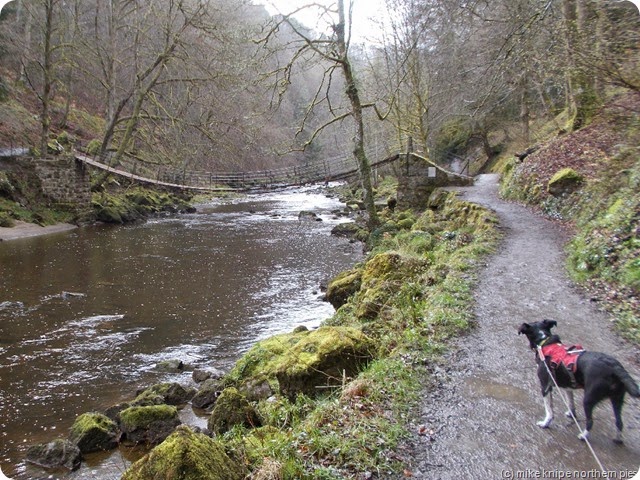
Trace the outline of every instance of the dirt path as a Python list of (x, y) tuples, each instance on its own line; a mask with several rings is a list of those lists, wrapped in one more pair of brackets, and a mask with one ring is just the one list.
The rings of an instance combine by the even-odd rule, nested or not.
[[(578, 429), (564, 414), (566, 409), (558, 394), (554, 395), (555, 419), (550, 429), (540, 429), (535, 422), (545, 417), (537, 380), (534, 356), (525, 337), (516, 334), (521, 323), (549, 318), (559, 322), (555, 331), (566, 342), (582, 343), (585, 348), (614, 354), (640, 382), (640, 350), (623, 342), (612, 332), (609, 317), (573, 287), (564, 270), (563, 244), (566, 239), (558, 227), (521, 206), (501, 201), (497, 195), (497, 175), (482, 175), (473, 187), (463, 190), (464, 198), (497, 211), (505, 236), (499, 252), (487, 259), (487, 265), (480, 274), (476, 295), (476, 314), (478, 328), (459, 341), (449, 357), (448, 365), (434, 368), (433, 374), (437, 388), (430, 389), (423, 400), (421, 416), (414, 420), (414, 435), (406, 452), (413, 460), (411, 469), (414, 479), (442, 479), (563, 478), (549, 475), (555, 472), (590, 471), (599, 467), (585, 444), (577, 439)], [(591, 444), (606, 470), (620, 472), (616, 478), (631, 478), (627, 472), (637, 470), (640, 463), (640, 401), (627, 397), (623, 418), (625, 424), (624, 445), (619, 447), (612, 442), (615, 432), (610, 404), (603, 403), (595, 410)], [(581, 406), (582, 394), (576, 394), (579, 422), (584, 419)], [(594, 476), (572, 478), (608, 478)], [(426, 435), (417, 435), (423, 429)]]

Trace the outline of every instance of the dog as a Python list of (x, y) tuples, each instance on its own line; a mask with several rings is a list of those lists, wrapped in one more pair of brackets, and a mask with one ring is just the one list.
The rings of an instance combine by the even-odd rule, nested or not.
[[(552, 391), (555, 377), (558, 386), (566, 390), (569, 401), (569, 409), (567, 416), (575, 418), (575, 407), (572, 389), (584, 388), (583, 405), (587, 428), (578, 436), (582, 440), (587, 440), (593, 425), (592, 413), (595, 406), (604, 399), (609, 398), (614, 412), (617, 435), (613, 442), (623, 444), (622, 434), (623, 426), (621, 413), (626, 393), (636, 398), (640, 397), (640, 389), (638, 385), (617, 359), (605, 353), (585, 351), (580, 347), (564, 347), (560, 341), (559, 336), (551, 333), (551, 328), (556, 327), (558, 322), (552, 320), (545, 320), (541, 322), (523, 323), (517, 333), (526, 335), (530, 343), (530, 348), (536, 352), (536, 360), (538, 365), (537, 374), (540, 381), (546, 416), (536, 424), (542, 428), (548, 428), (553, 419)], [(559, 353), (562, 358), (555, 358), (555, 353)]]

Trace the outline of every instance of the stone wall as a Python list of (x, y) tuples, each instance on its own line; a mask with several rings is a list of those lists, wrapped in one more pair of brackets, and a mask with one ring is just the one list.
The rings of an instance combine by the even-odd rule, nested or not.
[(7, 155), (0, 155), (0, 170), (13, 174), (16, 179), (24, 184), (24, 188), (19, 188), (19, 190), (26, 188), (32, 192), (32, 197), (37, 198), (51, 205), (68, 207), (74, 209), (82, 209), (90, 206), (91, 198), (89, 174), (84, 167), (71, 156), (62, 156), (40, 159)]
[(420, 208), (424, 208), (430, 195), (436, 188), (441, 187), (459, 185), (469, 185), (473, 182), (472, 178), (461, 176), (447, 171), (419, 155), (409, 154), (400, 159), (399, 163), (397, 200), (399, 209)]
[(43, 195), (49, 199), (55, 204), (63, 204), (76, 207), (90, 206), (91, 196), (89, 174), (80, 162), (76, 162), (73, 157), (53, 157), (42, 159), (31, 159), (34, 163), (35, 171), (41, 183)]

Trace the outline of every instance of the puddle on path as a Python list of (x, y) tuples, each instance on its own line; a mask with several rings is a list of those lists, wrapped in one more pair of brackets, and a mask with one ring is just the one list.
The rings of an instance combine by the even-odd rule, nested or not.
[(484, 376), (476, 376), (465, 379), (464, 384), (464, 393), (469, 396), (491, 398), (502, 401), (520, 403), (525, 403), (530, 400), (530, 394), (526, 390), (510, 385), (500, 383)]

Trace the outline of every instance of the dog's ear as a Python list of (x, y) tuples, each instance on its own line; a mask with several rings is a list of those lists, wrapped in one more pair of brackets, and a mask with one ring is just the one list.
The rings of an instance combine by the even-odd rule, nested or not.
[(553, 320), (544, 319), (542, 323), (548, 329), (550, 329), (556, 326), (557, 326), (557, 322)]
[(531, 327), (528, 323), (523, 323), (520, 327), (518, 331), (518, 334), (521, 335), (521, 334), (525, 334), (530, 331)]

